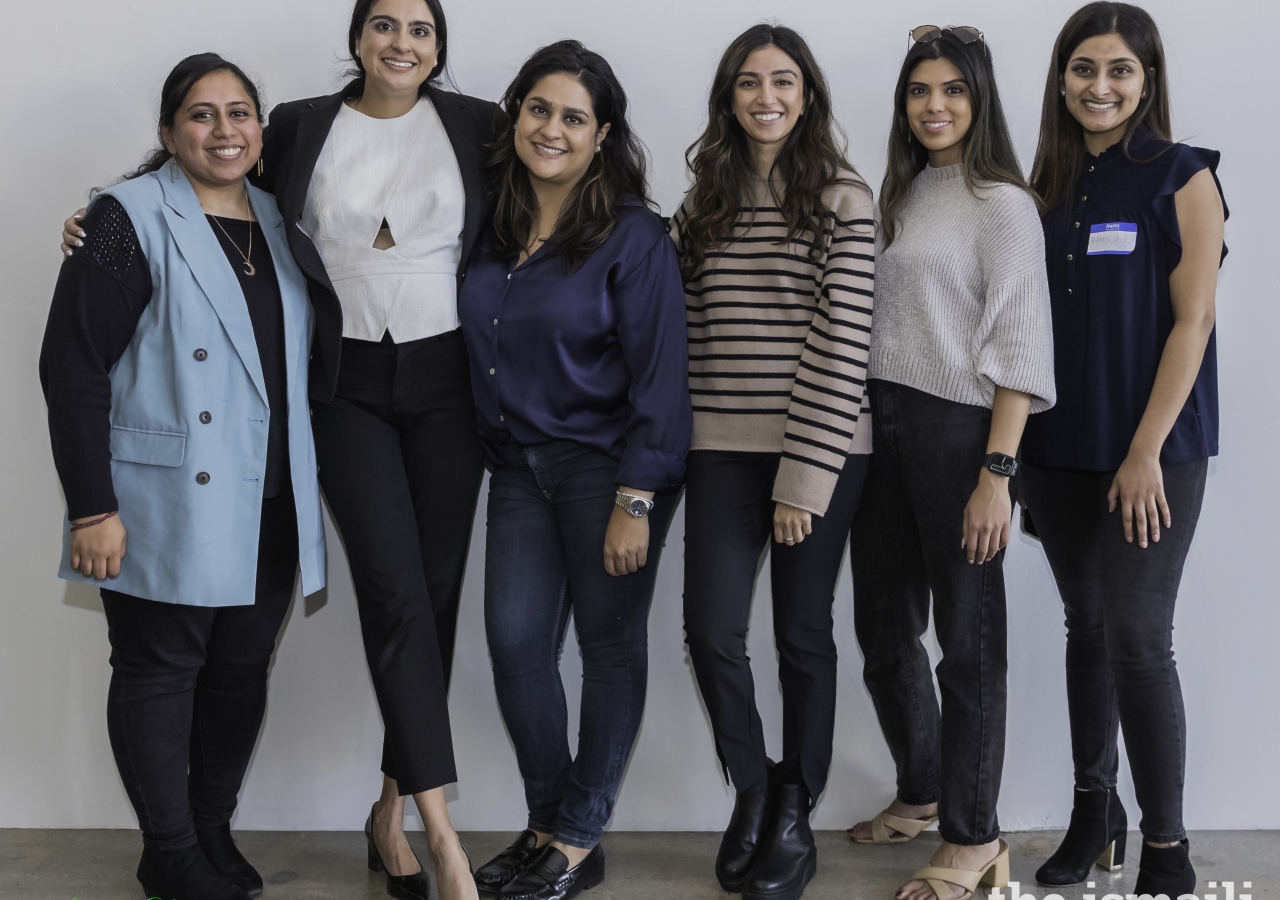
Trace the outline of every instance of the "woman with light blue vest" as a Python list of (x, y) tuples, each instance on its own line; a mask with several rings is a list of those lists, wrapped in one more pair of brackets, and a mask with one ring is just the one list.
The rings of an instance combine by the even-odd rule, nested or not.
[(261, 154), (261, 114), (257, 90), (241, 70), (212, 53), (182, 60), (163, 85), (159, 131), (163, 143), (137, 172), (100, 194), (91, 205), (85, 251), (67, 259), (59, 275), (40, 360), (55, 461), (69, 505), (61, 577), (100, 585), (112, 649), (107, 726), (119, 770), (143, 831), (144, 848), (137, 875), (148, 895), (185, 900), (239, 900), (262, 891), (262, 880), (235, 847), (228, 827), (265, 710), (268, 666), (300, 566), (304, 594), (324, 587), (325, 544), (307, 397), (307, 373), (313, 321), (302, 276), (292, 259), (274, 199), (245, 181)]

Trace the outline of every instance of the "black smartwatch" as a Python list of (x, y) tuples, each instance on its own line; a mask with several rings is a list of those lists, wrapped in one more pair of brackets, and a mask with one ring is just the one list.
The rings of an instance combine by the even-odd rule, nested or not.
[(1015, 458), (998, 452), (994, 452), (987, 455), (984, 460), (984, 468), (996, 475), (1007, 478), (1012, 477), (1018, 471), (1018, 463)]

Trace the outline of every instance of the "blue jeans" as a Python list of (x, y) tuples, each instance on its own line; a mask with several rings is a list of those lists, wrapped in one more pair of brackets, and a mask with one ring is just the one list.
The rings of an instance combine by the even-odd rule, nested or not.
[[(529, 809), (528, 827), (571, 846), (590, 849), (597, 844), (610, 817), (623, 772), (641, 722), (647, 685), (647, 622), (661, 550), (679, 492), (658, 495), (649, 518), (650, 536), (647, 565), (634, 573), (614, 578), (604, 570), (603, 547), (617, 487), (617, 460), (572, 442), (560, 441), (530, 447), (508, 444), (503, 461), (493, 472), (489, 488), (485, 591), (485, 621), (500, 709), (516, 751)], [(583, 681), (577, 758), (569, 750), (566, 700), (558, 663), (572, 610), (582, 658)]]

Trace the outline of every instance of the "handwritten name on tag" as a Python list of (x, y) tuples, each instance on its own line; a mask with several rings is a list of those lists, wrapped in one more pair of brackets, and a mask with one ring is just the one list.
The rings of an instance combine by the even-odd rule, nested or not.
[(1137, 223), (1113, 222), (1091, 225), (1087, 255), (1129, 255), (1136, 249), (1137, 237)]

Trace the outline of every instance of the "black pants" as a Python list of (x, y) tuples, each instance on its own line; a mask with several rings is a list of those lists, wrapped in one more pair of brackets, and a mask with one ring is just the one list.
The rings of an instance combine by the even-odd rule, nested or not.
[(353, 578), (366, 654), (385, 729), (382, 771), (397, 782), (400, 795), (409, 795), (457, 781), (446, 697), (462, 581), (483, 468), (483, 456), (476, 430), (466, 350), (459, 330), (406, 344), (344, 340), (337, 394), (332, 404), (313, 403), (313, 427), (321, 485), (343, 539)]
[[(898, 799), (915, 806), (938, 802), (942, 838), (956, 845), (979, 845), (995, 840), (999, 831), (996, 810), (1003, 765), (1006, 713), (1006, 616), (1002, 552), (984, 565), (969, 564), (961, 546), (964, 509), (978, 483), (990, 430), (991, 410), (952, 402), (893, 382), (870, 382), (875, 444), (867, 484), (851, 536), (855, 599), (855, 627), (864, 658), (864, 678), (897, 768)], [(931, 593), (936, 636), (944, 656), (936, 671), (941, 694), (941, 709), (934, 691), (927, 654), (920, 639), (928, 626)]]
[(118, 769), (139, 821), (146, 847), (159, 850), (181, 849), (196, 844), (197, 832), (216, 832), (229, 824), (265, 712), (269, 663), (293, 593), (298, 561), (298, 539), (293, 497), (264, 500), (257, 565), (256, 604), (212, 609), (147, 600), (105, 589), (101, 593), (109, 630), (112, 672), (108, 695), (108, 733)]
[(1026, 467), (1023, 491), (1064, 602), (1067, 629), (1066, 674), (1076, 788), (1090, 790), (1115, 786), (1118, 768), (1117, 733), (1122, 726), (1137, 799), (1142, 811), (1141, 830), (1149, 842), (1172, 842), (1184, 839), (1182, 804), (1186, 749), (1186, 731), (1183, 700), (1172, 649), (1173, 615), (1179, 584), (1200, 513), (1207, 475), (1207, 459), (1163, 467), (1164, 487), (1174, 525), (1161, 528), (1161, 540), (1143, 549), (1124, 540), (1120, 510), (1109, 514), (1107, 495), (1115, 474)]
[(697, 450), (688, 455), (684, 611), (687, 642), (699, 685), (711, 719), (718, 753), (738, 791), (754, 786), (766, 773), (765, 743), (746, 644), (753, 588), (763, 550), (770, 545), (774, 628), (783, 698), (783, 763), (789, 774), (798, 774), (815, 801), (825, 786), (832, 754), (836, 693), (837, 656), (833, 633), (832, 606), (845, 540), (859, 502), (867, 469), (867, 456), (848, 456), (825, 516), (813, 516), (813, 532), (796, 546), (773, 543), (773, 491), (780, 455)]

